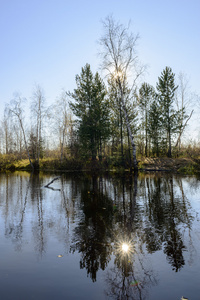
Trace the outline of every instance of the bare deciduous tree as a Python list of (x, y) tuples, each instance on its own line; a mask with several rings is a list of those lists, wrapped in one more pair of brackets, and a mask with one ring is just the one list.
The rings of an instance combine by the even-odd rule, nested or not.
[(179, 147), (178, 148), (180, 151), (181, 143), (181, 139), (184, 131), (186, 127), (188, 122), (192, 116), (194, 111), (193, 108), (191, 111), (188, 117), (187, 113), (186, 115), (186, 110), (188, 110), (190, 105), (191, 105), (193, 96), (189, 91), (189, 80), (186, 75), (182, 72), (180, 72), (178, 76), (179, 82), (178, 92), (176, 96), (177, 96), (177, 107), (180, 112), (179, 129), (178, 137), (176, 142), (175, 147)]
[(103, 51), (99, 54), (102, 56), (102, 68), (106, 71), (109, 78), (115, 80), (120, 93), (121, 101), (121, 106), (123, 111), (128, 132), (132, 147), (133, 163), (134, 170), (138, 170), (136, 155), (136, 148), (133, 136), (131, 129), (130, 122), (127, 111), (125, 99), (126, 99), (125, 95), (127, 84), (128, 78), (132, 83), (132, 91), (135, 87), (137, 78), (144, 72), (144, 67), (139, 65), (138, 58), (135, 51), (137, 41), (140, 36), (129, 33), (129, 26), (127, 27), (117, 22), (111, 17), (107, 17), (103, 23), (104, 28), (105, 32), (99, 41)]
[(14, 100), (11, 101), (7, 108), (9, 112), (10, 113), (15, 117), (17, 118), (19, 125), (21, 129), (24, 141), (25, 146), (29, 160), (31, 166), (34, 171), (34, 167), (31, 160), (30, 155), (28, 148), (25, 131), (23, 121), (24, 120), (22, 104), (25, 100), (20, 97), (21, 96), (17, 94), (14, 99)]
[(43, 89), (38, 85), (36, 85), (34, 89), (33, 96), (32, 95), (31, 111), (32, 115), (35, 125), (36, 146), (36, 157), (37, 163), (39, 166), (40, 154), (41, 156), (42, 140), (43, 120), (46, 113), (45, 104), (45, 98)]
[(5, 144), (4, 148), (6, 149), (4, 151), (7, 155), (9, 151), (10, 141), (10, 134), (11, 136), (10, 128), (10, 124), (9, 124), (10, 122), (9, 113), (7, 109), (5, 109), (4, 112), (4, 116), (2, 122), (2, 132), (4, 139), (4, 146)]
[(67, 92), (63, 92), (60, 97), (56, 102), (53, 108), (54, 131), (56, 131), (56, 136), (58, 133), (59, 137), (60, 149), (60, 157), (61, 161), (62, 161), (64, 154), (64, 149), (66, 145), (67, 140), (69, 137), (69, 131), (72, 123), (70, 109), (69, 110), (68, 99), (66, 93)]

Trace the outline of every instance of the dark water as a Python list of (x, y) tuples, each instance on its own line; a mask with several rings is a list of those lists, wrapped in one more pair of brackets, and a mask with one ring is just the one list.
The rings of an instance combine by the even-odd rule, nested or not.
[[(132, 177), (76, 175), (64, 175), (47, 188), (43, 187), (57, 175), (52, 174), (44, 175), (34, 175), (24, 172), (6, 174), (0, 173), (0, 299), (18, 300), (35, 299), (118, 299), (177, 300), (184, 296), (191, 300), (200, 300), (200, 181), (194, 177), (184, 177), (167, 174), (140, 174), (137, 179)], [(126, 243), (130, 249), (126, 252), (126, 247), (122, 249), (122, 243)]]

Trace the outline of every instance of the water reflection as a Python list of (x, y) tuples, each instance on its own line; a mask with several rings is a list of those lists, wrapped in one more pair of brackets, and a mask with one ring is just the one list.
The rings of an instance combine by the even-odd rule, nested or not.
[(94, 176), (86, 178), (84, 182), (81, 186), (81, 190), (79, 191), (81, 207), (83, 213), (80, 217), (80, 219), (74, 231), (73, 243), (71, 247), (72, 251), (77, 251), (81, 252), (80, 269), (86, 268), (88, 274), (94, 282), (96, 281), (97, 271), (100, 269), (105, 270), (110, 258), (112, 251), (111, 243), (112, 239), (113, 215), (113, 201), (109, 196), (107, 182), (104, 182), (101, 177)]
[(79, 264), (81, 269), (85, 269), (88, 276), (94, 282), (98, 281), (98, 274), (100, 270), (105, 271), (106, 291), (107, 296), (116, 299), (146, 299), (149, 288), (158, 284), (158, 276), (150, 262), (150, 255), (161, 251), (166, 257), (172, 271), (176, 272), (181, 271), (186, 263), (185, 254), (188, 250), (188, 242), (192, 246), (191, 233), (195, 215), (184, 190), (183, 178), (173, 175), (151, 174), (147, 175), (141, 174), (137, 177), (128, 176), (119, 178), (114, 176), (78, 176), (64, 175), (47, 190), (43, 187), (52, 179), (52, 175), (20, 173), (10, 174), (0, 174), (0, 212), (4, 225), (4, 236), (13, 243), (15, 251), (20, 252), (26, 251), (27, 244), (31, 247), (33, 252), (42, 260), (53, 245), (57, 244), (67, 255), (80, 254)]
[[(14, 244), (16, 250), (21, 251), (23, 242), (23, 229), (24, 217), (26, 209), (28, 193), (31, 183), (31, 176), (25, 178), (25, 184), (23, 181), (21, 176), (17, 176), (14, 178), (12, 176), (6, 175), (5, 197), (5, 212), (4, 210), (5, 218), (5, 236), (11, 239)], [(14, 193), (13, 185), (15, 185), (15, 181), (13, 179), (16, 179), (17, 184), (16, 197), (17, 202), (13, 199), (15, 195)], [(3, 196), (1, 199), (4, 200)], [(25, 190), (25, 193), (22, 192)]]
[(146, 202), (144, 207), (147, 220), (147, 225), (145, 228), (145, 235), (148, 251), (151, 252), (159, 250), (163, 248), (168, 260), (172, 267), (176, 272), (182, 268), (185, 263), (184, 261), (183, 252), (185, 249), (182, 232), (182, 227), (186, 226), (190, 231), (193, 218), (189, 212), (190, 204), (184, 193), (182, 183), (180, 179), (170, 175), (164, 178), (156, 177), (151, 181), (147, 177), (145, 181), (146, 193), (145, 198)]

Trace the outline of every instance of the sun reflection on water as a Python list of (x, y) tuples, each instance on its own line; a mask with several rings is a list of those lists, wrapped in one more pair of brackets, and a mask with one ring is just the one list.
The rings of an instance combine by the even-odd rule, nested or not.
[(121, 257), (126, 256), (131, 257), (133, 255), (134, 251), (134, 245), (132, 240), (130, 240), (120, 239), (119, 241), (115, 243), (115, 248), (116, 254), (120, 255)]
[(125, 254), (126, 253), (129, 251), (129, 245), (127, 243), (123, 243), (122, 246), (122, 250)]

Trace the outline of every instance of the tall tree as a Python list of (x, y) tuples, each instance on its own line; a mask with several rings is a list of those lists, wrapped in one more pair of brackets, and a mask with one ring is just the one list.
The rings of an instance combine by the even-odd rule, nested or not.
[(29, 160), (31, 166), (34, 171), (34, 167), (32, 162), (31, 159), (28, 147), (26, 135), (24, 125), (24, 111), (22, 107), (23, 104), (22, 103), (27, 99), (23, 99), (19, 96), (21, 95), (16, 95), (14, 100), (11, 101), (9, 107), (8, 105), (8, 110), (17, 120), (21, 129), (23, 137), (26, 150)]
[(44, 92), (42, 88), (38, 85), (36, 85), (33, 92), (31, 107), (32, 118), (33, 118), (35, 124), (35, 128), (36, 146), (36, 163), (39, 167), (39, 162), (40, 158), (42, 155), (42, 144), (43, 140), (42, 137), (43, 123), (46, 112), (45, 105), (45, 101)]
[(188, 122), (192, 116), (192, 115), (194, 111), (193, 108), (190, 112), (190, 113), (189, 117), (186, 112), (188, 109), (190, 105), (191, 108), (192, 104), (193, 96), (189, 91), (189, 81), (186, 75), (182, 72), (180, 72), (178, 76), (178, 80), (179, 86), (177, 90), (177, 107), (180, 112), (179, 116), (178, 125), (178, 137), (176, 143), (177, 151), (180, 151), (181, 145), (181, 139)]
[(135, 52), (136, 44), (138, 39), (138, 35), (134, 35), (131, 33), (129, 33), (129, 28), (126, 28), (125, 26), (114, 21), (112, 17), (107, 17), (104, 23), (103, 22), (105, 32), (100, 40), (100, 44), (102, 47), (102, 51), (101, 53), (103, 61), (102, 64), (103, 69), (107, 71), (109, 77), (114, 79), (117, 85), (120, 92), (121, 103), (124, 116), (132, 147), (133, 163), (134, 170), (138, 170), (136, 155), (136, 148), (131, 127), (126, 105), (126, 99), (125, 95), (126, 91), (127, 79), (128, 77), (133, 79), (132, 86), (135, 87), (136, 80), (140, 75), (143, 71), (143, 67), (139, 67), (137, 57)]
[(157, 98), (155, 94), (155, 97), (152, 103), (151, 104), (149, 111), (148, 122), (148, 133), (150, 140), (151, 138), (152, 150), (152, 154), (157, 156), (158, 157), (159, 157), (161, 149), (160, 149), (162, 138), (163, 133), (162, 124), (162, 114), (160, 106)]
[(76, 81), (77, 87), (73, 93), (68, 93), (75, 101), (70, 103), (70, 105), (76, 117), (78, 117), (78, 132), (81, 143), (85, 152), (89, 152), (93, 160), (95, 160), (98, 152), (101, 160), (102, 142), (106, 140), (109, 136), (109, 108), (108, 101), (106, 98), (106, 92), (105, 85), (97, 72), (94, 77), (89, 64), (85, 64), (87, 65), (82, 69), (81, 74), (76, 76)]
[(120, 102), (120, 97), (118, 94), (118, 90), (116, 86), (116, 81), (114, 80), (109, 79), (108, 82), (108, 94), (110, 106), (110, 120), (111, 138), (112, 142), (111, 149), (111, 155), (113, 155), (113, 153), (117, 151), (119, 143), (121, 146), (121, 157), (123, 161), (124, 152), (123, 148), (123, 125), (122, 112)]
[(9, 151), (11, 144), (11, 126), (10, 121), (9, 110), (5, 109), (4, 112), (4, 114), (3, 119), (1, 124), (2, 128), (2, 132), (4, 139), (4, 151), (7, 155), (9, 152)]
[(147, 158), (148, 152), (148, 135), (149, 117), (149, 113), (151, 104), (155, 95), (155, 92), (153, 87), (147, 83), (143, 83), (140, 88), (139, 91), (139, 96), (138, 101), (139, 99), (139, 105), (142, 112), (142, 126), (144, 130), (145, 142), (145, 155)]
[(175, 96), (175, 91), (179, 87), (175, 85), (175, 75), (170, 67), (166, 67), (162, 72), (160, 77), (158, 77), (158, 82), (156, 87), (157, 87), (159, 97), (159, 101), (162, 111), (162, 116), (163, 128), (165, 129), (166, 135), (167, 146), (168, 148), (167, 153), (168, 157), (171, 157), (172, 140), (172, 136), (177, 130), (177, 124), (178, 126), (177, 118), (179, 114), (179, 111), (175, 110), (174, 106)]
[(72, 121), (71, 112), (69, 106), (69, 101), (66, 92), (62, 92), (61, 96), (58, 99), (53, 107), (53, 113), (51, 117), (52, 120), (53, 118), (53, 123), (54, 131), (58, 137), (59, 138), (60, 150), (60, 158), (62, 162), (64, 155), (64, 150), (67, 145), (67, 141), (69, 140), (71, 125), (72, 127)]
[[(131, 151), (130, 148), (131, 147), (129, 141), (129, 135), (127, 131), (127, 126), (126, 126), (124, 113), (122, 108), (121, 95), (121, 94), (115, 79), (112, 78), (108, 80), (108, 92), (111, 111), (110, 117), (112, 128), (112, 134), (113, 142), (115, 138), (116, 144), (116, 145), (120, 146), (121, 158), (122, 164), (123, 166), (125, 162), (124, 157), (125, 152), (124, 150), (125, 140), (128, 136), (128, 140), (129, 152)], [(137, 115), (135, 107), (135, 103), (133, 100), (134, 96), (132, 94), (130, 89), (126, 85), (125, 95), (126, 107), (128, 116), (130, 123), (131, 130), (135, 135), (137, 126), (136, 125), (136, 115)]]

